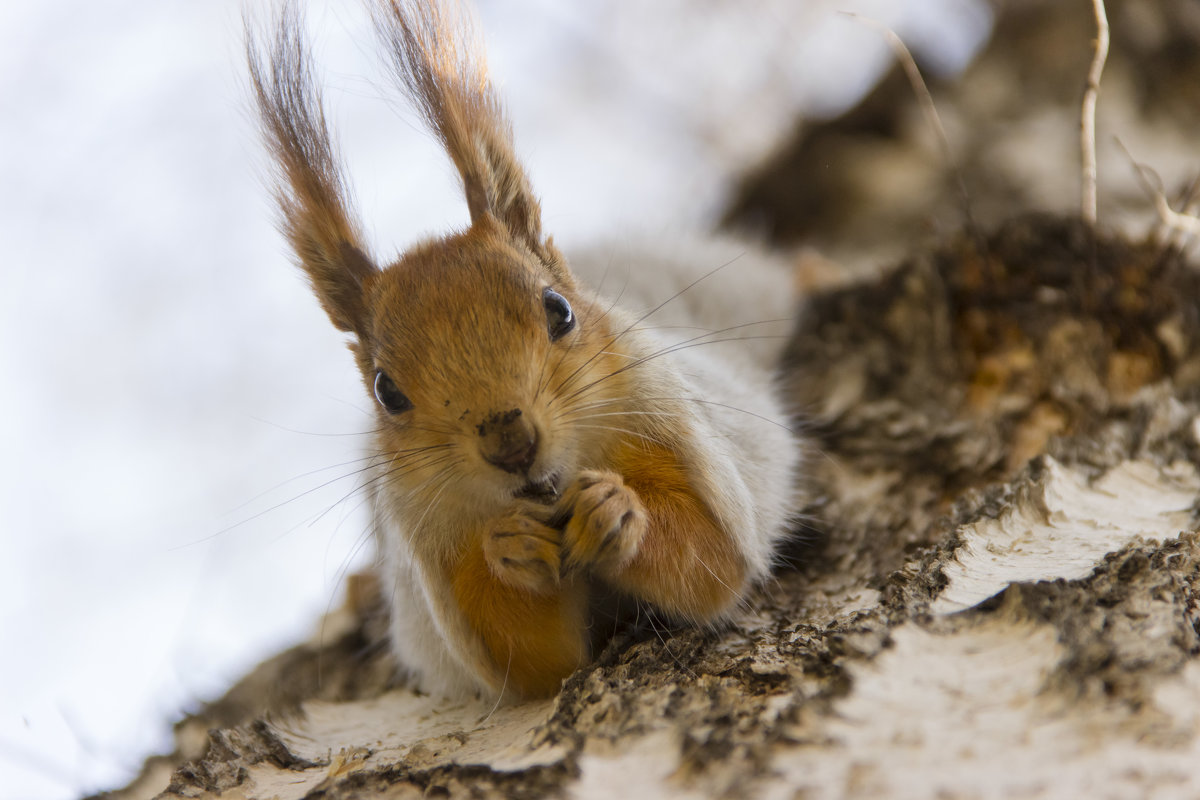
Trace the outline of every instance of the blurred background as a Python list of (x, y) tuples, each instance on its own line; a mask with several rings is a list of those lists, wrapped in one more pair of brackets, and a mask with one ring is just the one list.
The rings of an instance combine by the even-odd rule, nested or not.
[[(105, 4), (65, 0), (54, 4), (5, 4), (0, 10), (0, 537), (0, 793), (15, 798), (65, 798), (125, 784), (150, 752), (170, 750), (170, 722), (221, 692), (262, 657), (317, 633), (319, 615), (340, 602), (343, 575), (369, 562), (368, 532), (355, 473), (372, 412), (341, 339), (310, 296), (274, 229), (261, 150), (246, 107), (241, 0), (129, 0)], [(880, 32), (839, 12), (851, 10), (895, 28), (935, 72), (961, 70), (988, 32), (990, 13), (973, 0), (838, 2), (779, 0), (552, 3), (548, 0), (479, 0), (491, 67), (513, 119), (517, 148), (543, 201), (545, 227), (563, 246), (714, 227), (738, 176), (765, 159), (801, 118), (831, 117), (861, 97), (888, 68), (891, 53)], [(388, 84), (365, 14), (354, 4), (312, 2), (307, 16), (331, 114), (375, 255), (384, 261), (420, 236), (466, 225), (467, 215), (451, 166)], [(251, 19), (270, 20), (270, 4), (246, 4)]]

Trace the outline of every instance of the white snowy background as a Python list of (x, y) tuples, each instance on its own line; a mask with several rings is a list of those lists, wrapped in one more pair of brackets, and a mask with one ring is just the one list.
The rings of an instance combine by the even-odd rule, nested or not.
[[(265, 655), (310, 635), (320, 614), (339, 601), (341, 576), (366, 561), (366, 524), (352, 477), (371, 411), (345, 350), (283, 251), (263, 186), (264, 161), (246, 109), (240, 0), (62, 0), (56, 3), (3, 3), (0, 15), (0, 796), (63, 799), (125, 783), (149, 752), (170, 750), (169, 723), (221, 691)], [(989, 15), (975, 0), (665, 2), (482, 0), (479, 7), (493, 71), (510, 108), (518, 146), (543, 201), (546, 228), (563, 244), (709, 226), (732, 177), (787, 132), (798, 112), (832, 113), (864, 92), (890, 59), (879, 33), (836, 12), (847, 8), (886, 22), (948, 70), (962, 65), (988, 29)], [(419, 236), (466, 223), (452, 168), (392, 92), (358, 4), (313, 2), (307, 14), (329, 104), (376, 254), (386, 258)], [(266, 3), (251, 15), (269, 19)]]

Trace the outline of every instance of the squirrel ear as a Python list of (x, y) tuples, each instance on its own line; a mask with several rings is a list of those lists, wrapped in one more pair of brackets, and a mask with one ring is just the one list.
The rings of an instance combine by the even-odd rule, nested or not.
[(327, 128), (320, 92), (315, 86), (302, 33), (303, 24), (294, 2), (284, 4), (275, 34), (267, 48), (265, 60), (252, 34), (247, 34), (247, 58), (261, 133), (274, 159), (275, 195), (280, 214), (279, 224), (321, 304), (337, 328), (362, 335), (365, 322), (364, 282), (378, 271), (363, 247), (361, 231), (350, 206), (349, 192)]
[(541, 233), (540, 207), (524, 170), (513, 152), (511, 129), (487, 73), (483, 49), (468, 13), (453, 0), (448, 0), (451, 8), (445, 8), (446, 3), (405, 0), (377, 0), (374, 9), (375, 27), (387, 50), (400, 88), (416, 106), (448, 152), (460, 174), (473, 225), (489, 214), (502, 223), (512, 236), (543, 256), (544, 246)]

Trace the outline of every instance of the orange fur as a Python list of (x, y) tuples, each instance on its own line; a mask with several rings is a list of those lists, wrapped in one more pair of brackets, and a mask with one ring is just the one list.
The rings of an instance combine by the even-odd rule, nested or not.
[(676, 453), (660, 445), (631, 440), (615, 454), (614, 463), (627, 485), (640, 497), (648, 519), (647, 530), (636, 556), (611, 579), (618, 588), (683, 618), (695, 621), (709, 620), (725, 611), (741, 592), (745, 578), (746, 568), (736, 543), (718, 523), (708, 505), (697, 494)]
[(585, 620), (586, 594), (582, 582), (565, 582), (554, 592), (538, 593), (508, 585), (494, 575), (486, 562), (481, 541), (473, 541), (450, 571), (453, 593), (471, 628), (482, 640), (492, 662), (490, 670), (496, 690), (506, 686), (520, 696), (549, 696), (558, 691), (562, 681), (588, 658)]

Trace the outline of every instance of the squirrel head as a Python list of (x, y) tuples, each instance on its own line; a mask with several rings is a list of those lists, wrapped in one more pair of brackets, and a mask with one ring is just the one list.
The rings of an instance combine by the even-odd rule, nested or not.
[(352, 337), (350, 344), (367, 389), (378, 405), (378, 485), (432, 498), (446, 487), (480, 505), (508, 501), (515, 495), (546, 496), (599, 437), (588, 434), (603, 427), (578, 424), (586, 409), (617, 402), (623, 395), (622, 360), (610, 351), (605, 311), (576, 284), (561, 254), (541, 231), (540, 206), (513, 151), (510, 129), (481, 61), (481, 49), (462, 45), (470, 39), (468, 20), (434, 3), (380, 2), (374, 19), (399, 84), (444, 146), (460, 174), (471, 221), (468, 230), (420, 243), (381, 270), (367, 253), (312, 75), (296, 5), (286, 5), (277, 32), (264, 54), (251, 39), (247, 56), (261, 128), (275, 162), (280, 225), (332, 324)]
[(453, 480), (479, 500), (509, 501), (515, 494), (553, 492), (564, 472), (571, 470), (589, 436), (579, 436), (573, 422), (581, 406), (599, 401), (592, 383), (618, 368), (603, 346), (610, 337), (600, 323), (604, 311), (579, 290), (559, 259), (548, 265), (493, 219), (484, 217), (464, 232), (419, 245), (365, 282), (361, 318), (355, 321), (357, 340), (352, 345), (368, 391), (375, 397), (379, 417), (378, 436), (385, 472), (410, 491), (433, 490)]

